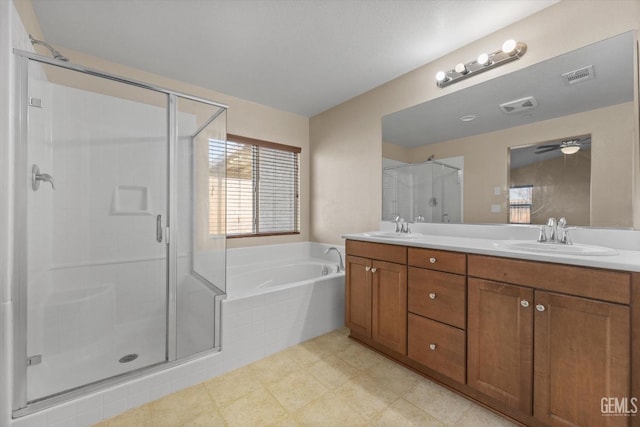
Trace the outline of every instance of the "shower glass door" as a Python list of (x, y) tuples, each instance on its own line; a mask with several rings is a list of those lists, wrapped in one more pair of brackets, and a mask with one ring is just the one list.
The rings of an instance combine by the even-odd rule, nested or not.
[(27, 137), (19, 158), (27, 161), (16, 167), (25, 173), (18, 176), (17, 191), (23, 191), (22, 202), (26, 207), (26, 247), (22, 249), (23, 276), (22, 300), (26, 300), (26, 381), (24, 393), (29, 403), (167, 360), (168, 286), (168, 248), (165, 228), (168, 224), (169, 143), (168, 138), (168, 95), (141, 87), (35, 61), (28, 61), (28, 79), (21, 85), (28, 93), (28, 106), (22, 110), (27, 119), (22, 131)]

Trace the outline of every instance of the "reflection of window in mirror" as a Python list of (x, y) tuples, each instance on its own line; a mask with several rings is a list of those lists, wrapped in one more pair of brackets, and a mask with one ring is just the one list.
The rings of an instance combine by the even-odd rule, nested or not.
[(533, 199), (533, 185), (525, 185), (523, 186), (510, 187), (509, 192), (509, 222), (516, 224), (531, 224), (531, 215)]

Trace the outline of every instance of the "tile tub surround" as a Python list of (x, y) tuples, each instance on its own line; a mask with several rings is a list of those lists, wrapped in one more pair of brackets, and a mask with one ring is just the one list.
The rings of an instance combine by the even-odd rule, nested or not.
[(100, 423), (95, 427), (137, 426), (171, 427), (182, 426), (250, 426), (256, 425), (275, 426), (321, 425), (326, 426), (479, 426), (492, 427), (516, 425), (426, 379), (349, 339), (347, 330), (342, 328), (287, 349), (244, 367), (157, 400)]
[[(222, 301), (222, 352), (205, 354), (192, 360), (93, 394), (11, 421), (10, 427), (89, 426), (154, 400), (210, 379), (264, 358), (284, 349), (333, 330), (344, 325), (344, 282), (332, 280), (301, 287), (278, 290), (248, 297)], [(324, 258), (334, 263), (333, 254), (323, 255), (326, 245), (305, 242), (300, 243), (249, 248), (251, 257), (242, 256), (243, 249), (229, 250), (229, 265), (235, 255), (239, 261), (250, 260), (268, 262), (274, 255), (276, 249), (280, 249), (279, 259), (285, 256), (300, 258)]]

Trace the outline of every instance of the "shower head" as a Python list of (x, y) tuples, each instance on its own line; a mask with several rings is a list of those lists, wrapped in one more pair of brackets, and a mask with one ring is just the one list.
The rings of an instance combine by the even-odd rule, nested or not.
[(36, 45), (37, 44), (41, 45), (47, 48), (51, 53), (54, 59), (66, 62), (69, 62), (69, 58), (66, 57), (47, 43), (33, 38), (31, 34), (29, 34), (29, 38), (32, 45)]

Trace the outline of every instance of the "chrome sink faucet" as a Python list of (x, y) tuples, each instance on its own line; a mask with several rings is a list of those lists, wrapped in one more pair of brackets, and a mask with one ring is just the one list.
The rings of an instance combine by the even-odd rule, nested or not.
[(405, 221), (402, 217), (396, 216), (394, 220), (394, 221), (396, 225), (395, 232), (398, 233), (411, 233), (410, 229), (409, 228), (409, 223), (405, 222)]
[(394, 220), (396, 226), (395, 228), (395, 232), (398, 233), (402, 232), (402, 224), (404, 223), (404, 219), (399, 216), (396, 216)]
[[(569, 230), (574, 227), (567, 227), (567, 222), (565, 217), (562, 217), (558, 220), (552, 217), (547, 220), (546, 226), (541, 226), (537, 241), (540, 242), (567, 244), (571, 245), (572, 242), (569, 236)], [(550, 233), (548, 239), (546, 233), (546, 228), (549, 228)]]
[(335, 251), (338, 255), (339, 259), (339, 263), (337, 267), (337, 271), (338, 273), (344, 271), (345, 271), (342, 255), (339, 250), (335, 247), (328, 247), (324, 252), (324, 254), (328, 254), (331, 251)]

